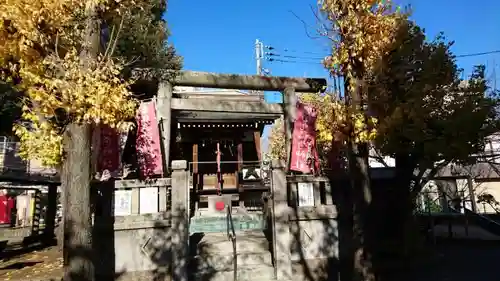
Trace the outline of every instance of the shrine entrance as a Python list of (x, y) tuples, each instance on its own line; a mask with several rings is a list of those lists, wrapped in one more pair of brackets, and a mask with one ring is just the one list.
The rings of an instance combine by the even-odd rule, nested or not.
[[(264, 127), (280, 117), (280, 113), (269, 113), (257, 118), (253, 118), (244, 113), (234, 114), (233, 118), (207, 110), (202, 113), (207, 119), (197, 119), (179, 118), (176, 133), (178, 137), (178, 146), (183, 147), (183, 157), (189, 160), (190, 185), (191, 189), (190, 206), (191, 219), (190, 228), (190, 233), (213, 233), (226, 231), (227, 227), (226, 215), (228, 207), (233, 213), (233, 220), (237, 229), (244, 230), (254, 229), (263, 230), (265, 224), (265, 201), (270, 189), (269, 180), (262, 176), (261, 137)], [(260, 103), (259, 97), (238, 93), (242, 96)], [(221, 102), (228, 99), (227, 94), (223, 97), (206, 96)]]
[(196, 190), (206, 189), (205, 190), (217, 189), (219, 184), (219, 177), (221, 177), (221, 189), (237, 189), (237, 173), (238, 169), (237, 165), (238, 161), (237, 150), (237, 146), (232, 140), (226, 139), (215, 139), (213, 140), (201, 140), (202, 144), (198, 144), (198, 161), (193, 162), (197, 167), (197, 173), (193, 173), (193, 177), (196, 177), (195, 186)]
[[(289, 255), (278, 246), (278, 235), (285, 234), (283, 209), (286, 204), (286, 179), (283, 167), (271, 171), (271, 166), (262, 159), (261, 136), (265, 127), (284, 115), (286, 127), (286, 143), (288, 147), (291, 142), (290, 112), (294, 112), (296, 104), (293, 100), (296, 92), (317, 92), (326, 89), (326, 79), (319, 79), (219, 74), (185, 71), (174, 73), (163, 71), (156, 72), (147, 69), (134, 72), (136, 78), (156, 79), (160, 81), (157, 95), (162, 142), (164, 166), (168, 168), (171, 157), (177, 160), (172, 175), (176, 182), (186, 181), (185, 185), (171, 186), (171, 220), (172, 226), (171, 233), (173, 280), (188, 280), (188, 271), (195, 275), (193, 280), (282, 280), (284, 260)], [(286, 97), (284, 104), (267, 104), (263, 98), (263, 91), (283, 91)], [(200, 92), (174, 92), (174, 86), (200, 87), (218, 89), (229, 89)], [(201, 240), (191, 241), (195, 234), (201, 234)], [(243, 92), (231, 89), (252, 90), (261, 92)], [(194, 271), (188, 270), (188, 265), (196, 266)]]

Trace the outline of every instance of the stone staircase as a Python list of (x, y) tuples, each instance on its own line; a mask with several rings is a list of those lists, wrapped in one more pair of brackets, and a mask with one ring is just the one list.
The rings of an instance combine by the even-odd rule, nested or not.
[[(192, 260), (193, 270), (190, 280), (197, 281), (234, 281), (234, 264), (233, 243), (228, 237), (226, 233), (208, 233), (204, 235), (196, 246), (196, 254)], [(262, 281), (274, 280), (274, 270), (270, 248), (270, 244), (262, 230), (236, 231), (237, 281), (243, 281), (257, 280)]]

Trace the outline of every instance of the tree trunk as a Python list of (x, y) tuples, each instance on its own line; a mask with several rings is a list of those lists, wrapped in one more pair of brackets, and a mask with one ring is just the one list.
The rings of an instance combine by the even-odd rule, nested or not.
[[(65, 180), (65, 176), (68, 175), (67, 169), (69, 165), (65, 165), (63, 164), (60, 171), (61, 181), (61, 188), (60, 203), (62, 207), (61, 211), (62, 215), (62, 219), (59, 224), (57, 228), (56, 233), (57, 244), (60, 251), (63, 251), (64, 246), (64, 225), (65, 211), (68, 206), (66, 199), (67, 198), (66, 185), (69, 180)], [(69, 147), (68, 138), (63, 138), (63, 147), (64, 151), (69, 151)], [(66, 257), (63, 259), (66, 260)]]
[[(67, 126), (64, 138), (66, 158), (63, 164), (63, 179), (62, 184), (65, 189), (64, 201), (66, 205), (64, 209), (65, 214), (63, 223), (64, 231), (63, 253), (64, 257), (64, 281), (95, 281), (95, 273), (92, 240), (92, 225), (91, 190), (91, 156), (92, 124), (80, 124), (72, 123)], [(96, 4), (92, 1), (87, 1), (85, 11), (85, 27), (80, 57), (83, 68), (87, 68), (91, 66), (90, 62), (96, 58), (100, 51), (100, 32), (99, 17)]]
[[(354, 132), (354, 122), (351, 120), (349, 137), (348, 142), (348, 160), (349, 174), (351, 185), (351, 192), (347, 193), (345, 208), (352, 208), (352, 234), (351, 247), (352, 269), (346, 273), (352, 276), (344, 276), (341, 280), (366, 281), (370, 281), (377, 280), (373, 269), (371, 248), (370, 245), (370, 231), (368, 221), (369, 207), (372, 200), (371, 187), (368, 160), (368, 147), (367, 143), (356, 143)], [(350, 117), (354, 113), (363, 111), (362, 91), (360, 81), (357, 81), (354, 91), (349, 91), (349, 78), (345, 82), (346, 91), (349, 95), (348, 103), (349, 109), (348, 113)]]
[(90, 201), (91, 197), (90, 180), (91, 132), (91, 125), (87, 124), (69, 124), (66, 130), (65, 141), (67, 143), (66, 158), (63, 165), (65, 165), (63, 179), (66, 195), (66, 205), (64, 209), (64, 255), (65, 259), (64, 276), (64, 281), (90, 281), (95, 280), (92, 247), (92, 222)]
[(353, 214), (353, 243), (354, 265), (353, 280), (371, 281), (376, 279), (374, 269), (373, 271), (372, 256), (370, 242), (372, 240), (369, 236), (371, 232), (368, 220), (369, 210), (369, 206), (371, 203), (371, 190), (368, 163), (368, 148), (366, 143), (360, 144), (356, 144), (352, 138), (349, 145), (349, 173), (351, 181), (351, 189)]
[(390, 237), (385, 237), (390, 241), (394, 250), (395, 250), (393, 258), (403, 264), (409, 262), (407, 258), (415, 255), (414, 250), (420, 247), (418, 239), (418, 228), (413, 215), (415, 198), (412, 198), (411, 191), (415, 166), (410, 156), (403, 154), (396, 154), (396, 182), (387, 195), (388, 202), (387, 203), (388, 208), (386, 214), (387, 224), (391, 229), (387, 233), (391, 233)]

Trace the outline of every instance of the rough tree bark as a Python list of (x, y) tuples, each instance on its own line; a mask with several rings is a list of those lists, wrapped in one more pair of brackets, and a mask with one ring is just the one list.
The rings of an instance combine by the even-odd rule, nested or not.
[[(372, 262), (372, 256), (369, 237), (370, 233), (368, 221), (369, 207), (372, 199), (368, 160), (368, 147), (367, 143), (356, 143), (354, 135), (354, 124), (350, 124), (351, 127), (348, 142), (348, 164), (351, 187), (348, 197), (348, 205), (352, 206), (352, 231), (353, 235), (351, 251), (353, 260), (352, 271), (347, 273), (353, 274), (346, 280), (372, 281), (376, 280)], [(346, 92), (349, 96), (348, 102), (350, 112), (362, 112), (363, 106), (360, 81), (356, 81), (357, 85), (355, 91), (349, 91), (346, 86)], [(348, 79), (345, 84), (348, 85)]]
[(421, 242), (419, 235), (417, 223), (413, 214), (416, 199), (413, 193), (414, 189), (419, 191), (420, 187), (417, 181), (421, 180), (414, 175), (416, 166), (413, 158), (407, 154), (399, 153), (395, 155), (396, 173), (396, 179), (395, 184), (388, 194), (386, 194), (388, 208), (386, 214), (387, 225), (392, 229), (386, 232), (391, 234), (388, 238), (394, 246), (394, 253), (399, 262), (409, 262), (407, 258), (416, 256), (417, 252), (422, 248), (419, 242)]
[(91, 125), (87, 124), (69, 124), (66, 130), (65, 137), (68, 144), (66, 152), (66, 158), (64, 164), (68, 166), (64, 169), (66, 173), (63, 177), (66, 196), (66, 206), (64, 214), (64, 241), (63, 245), (65, 262), (64, 275), (64, 281), (89, 281), (94, 280), (94, 269), (92, 253), (92, 222), (90, 202), (91, 191), (90, 188), (90, 155), (91, 133)]
[[(67, 168), (70, 166), (63, 164), (60, 169), (61, 181), (61, 186), (60, 203), (62, 207), (62, 219), (57, 228), (56, 233), (57, 245), (59, 250), (63, 252), (64, 244), (64, 230), (65, 212), (68, 205), (66, 199), (67, 198), (66, 191), (67, 190), (66, 185), (68, 181), (63, 178), (68, 174)], [(64, 151), (68, 151), (69, 146), (68, 139), (64, 137), (64, 141), (63, 145)]]
[[(80, 124), (73, 122), (67, 126), (64, 137), (66, 159), (64, 161), (62, 184), (65, 189), (64, 228), (64, 241), (63, 245), (64, 259), (64, 281), (95, 281), (94, 259), (92, 247), (92, 221), (91, 198), (91, 154), (92, 124)], [(89, 66), (88, 62), (96, 58), (99, 52), (100, 27), (97, 9), (95, 1), (87, 1), (85, 13), (86, 18), (84, 35), (82, 39), (82, 48), (80, 56), (84, 68)]]

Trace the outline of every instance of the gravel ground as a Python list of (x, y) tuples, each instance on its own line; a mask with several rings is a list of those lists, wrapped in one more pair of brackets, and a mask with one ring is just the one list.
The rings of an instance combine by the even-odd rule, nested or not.
[[(500, 281), (500, 242), (496, 241), (463, 241), (441, 242), (435, 246), (436, 257), (429, 261), (427, 266), (423, 266), (413, 272), (406, 272), (394, 278), (395, 281)], [(46, 280), (52, 278), (56, 278), (61, 276), (61, 253), (52, 247), (46, 249), (25, 254), (9, 259), (5, 259), (0, 262), (0, 281), (13, 280)], [(117, 279), (125, 281), (127, 278), (123, 276)], [(151, 280), (149, 277), (143, 280)]]

